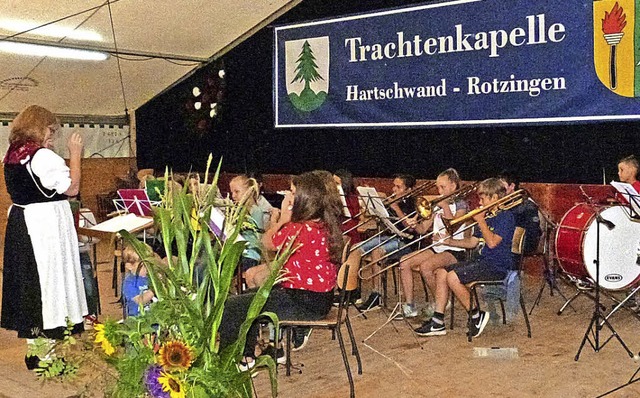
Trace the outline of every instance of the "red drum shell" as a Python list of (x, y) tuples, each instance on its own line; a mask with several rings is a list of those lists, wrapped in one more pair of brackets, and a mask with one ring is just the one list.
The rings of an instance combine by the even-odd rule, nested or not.
[(557, 229), (555, 242), (557, 259), (562, 270), (566, 273), (579, 279), (584, 280), (588, 278), (595, 282), (596, 276), (596, 266), (595, 268), (597, 224), (595, 220), (596, 211), (600, 211), (603, 218), (612, 222), (616, 226), (610, 230), (603, 225), (600, 226), (600, 286), (606, 289), (614, 290), (625, 289), (640, 281), (640, 267), (637, 263), (640, 250), (640, 243), (637, 239), (640, 235), (640, 223), (630, 219), (627, 214), (627, 208), (623, 206), (594, 206), (583, 203), (576, 205), (565, 213)]

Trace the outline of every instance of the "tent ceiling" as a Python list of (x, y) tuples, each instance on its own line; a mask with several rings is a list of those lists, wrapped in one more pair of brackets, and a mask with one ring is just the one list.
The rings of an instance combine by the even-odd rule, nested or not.
[[(0, 0), (0, 41), (46, 42), (90, 49), (97, 48), (107, 49), (112, 55), (105, 61), (82, 61), (57, 58), (20, 55), (0, 52), (0, 115), (16, 113), (30, 103), (36, 103), (64, 115), (122, 116), (126, 106), (131, 112), (202, 65), (202, 61), (215, 59), (256, 30), (264, 26), (300, 2), (300, 0), (110, 0), (110, 6), (118, 52), (116, 54), (111, 25), (109, 7), (104, 0), (59, 0), (53, 3), (49, 0)], [(6, 21), (26, 21), (38, 26), (55, 21), (51, 26), (96, 32), (103, 38), (98, 41), (81, 41), (67, 37), (46, 37), (36, 31), (19, 34), (9, 29)], [(122, 73), (123, 97), (118, 68), (118, 58)], [(170, 60), (160, 59), (166, 55)]]

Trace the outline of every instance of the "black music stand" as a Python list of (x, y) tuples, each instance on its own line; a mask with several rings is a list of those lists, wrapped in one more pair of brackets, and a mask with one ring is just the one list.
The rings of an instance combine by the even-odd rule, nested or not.
[(529, 315), (531, 315), (535, 307), (539, 305), (545, 288), (548, 284), (550, 296), (554, 297), (554, 291), (558, 293), (567, 303), (569, 300), (560, 290), (557, 285), (557, 270), (555, 257), (551, 251), (551, 238), (552, 232), (557, 226), (545, 212), (541, 209), (538, 210), (545, 220), (544, 240), (542, 258), (544, 267), (543, 274), (544, 279), (541, 284), (538, 294), (530, 311)]
[(636, 382), (640, 381), (640, 377), (636, 377), (640, 371), (640, 366), (633, 374), (629, 380), (629, 381), (617, 387), (602, 394), (597, 396), (596, 398), (600, 398), (608, 395), (619, 390), (628, 386)]
[[(621, 192), (623, 196), (627, 196), (630, 206), (625, 208), (629, 217), (635, 220), (640, 220), (640, 214), (638, 214), (638, 209), (640, 209), (640, 196), (626, 190), (626, 192)], [(627, 382), (619, 386), (600, 395), (596, 398), (604, 397), (610, 394), (637, 382), (640, 381), (640, 377), (637, 377), (640, 372), (640, 367), (638, 367)], [(625, 304), (628, 300), (640, 290), (640, 286), (638, 286), (607, 315), (603, 320), (603, 323), (607, 321), (609, 317)], [(640, 252), (636, 263), (640, 266)], [(618, 187), (615, 188), (620, 191)]]
[[(600, 208), (589, 199), (589, 202), (594, 211), (596, 222), (596, 257), (594, 261), (596, 267), (594, 311), (587, 329), (574, 359), (576, 361), (578, 361), (582, 349), (587, 341), (588, 341), (595, 352), (599, 352), (614, 336), (632, 358), (633, 354), (629, 349), (606, 318), (603, 316), (600, 301), (600, 232), (601, 224), (603, 224), (609, 229), (613, 229), (615, 225), (602, 217), (600, 213), (605, 208)], [(611, 334), (601, 345), (600, 341), (600, 331), (605, 326), (610, 330)], [(592, 340), (590, 335), (594, 336)]]

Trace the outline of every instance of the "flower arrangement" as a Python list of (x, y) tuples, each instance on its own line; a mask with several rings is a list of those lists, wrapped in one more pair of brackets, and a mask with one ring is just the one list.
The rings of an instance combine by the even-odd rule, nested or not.
[[(111, 320), (95, 325), (93, 346), (112, 371), (103, 372), (112, 376), (105, 395), (115, 397), (192, 398), (219, 397), (252, 397), (251, 375), (261, 369), (268, 369), (274, 397), (277, 390), (274, 359), (268, 356), (257, 357), (255, 368), (242, 372), (237, 365), (241, 360), (248, 330), (258, 316), (268, 316), (277, 325), (277, 316), (272, 313), (260, 313), (272, 287), (281, 275), (281, 267), (293, 249), (290, 244), (279, 252), (271, 264), (271, 275), (254, 297), (236, 341), (224, 349), (219, 346), (217, 337), (226, 301), (233, 283), (235, 270), (246, 243), (236, 239), (245, 225), (247, 210), (242, 203), (235, 205), (229, 201), (220, 199), (217, 190), (217, 182), (220, 168), (219, 164), (210, 186), (200, 192), (188, 193), (187, 188), (177, 189), (168, 184), (160, 206), (154, 208), (154, 217), (167, 257), (164, 262), (154, 256), (146, 245), (124, 230), (120, 232), (126, 242), (134, 248), (147, 268), (150, 286), (158, 300), (137, 316), (128, 317), (121, 323)], [(210, 234), (208, 223), (213, 206), (225, 206), (226, 225), (231, 225), (224, 241)], [(211, 159), (210, 155), (205, 176), (207, 182)], [(172, 177), (167, 170), (164, 178)]]

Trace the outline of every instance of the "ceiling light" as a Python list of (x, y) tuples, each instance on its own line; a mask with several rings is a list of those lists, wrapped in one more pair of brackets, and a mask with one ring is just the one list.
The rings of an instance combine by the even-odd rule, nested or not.
[(67, 38), (86, 41), (103, 41), (102, 36), (96, 32), (83, 29), (75, 29), (71, 27), (59, 26), (53, 24), (34, 29), (41, 24), (32, 21), (6, 20), (0, 20), (0, 28), (17, 33), (29, 31), (27, 33), (41, 36), (59, 38)]
[(196, 110), (200, 110), (202, 105), (202, 103), (200, 102), (195, 102), (194, 106)]
[(218, 74), (220, 78), (224, 78), (225, 74), (225, 71), (221, 69), (222, 70), (219, 70)]
[(80, 60), (101, 61), (108, 59), (109, 55), (106, 53), (95, 51), (83, 50), (57, 47), (5, 41), (0, 41), (0, 51), (17, 54), (44, 57), (60, 58)]
[(194, 97), (196, 97), (200, 95), (201, 93), (200, 89), (197, 86), (193, 88), (192, 93)]

